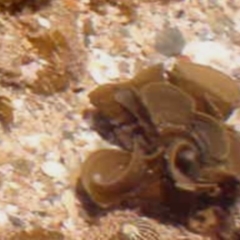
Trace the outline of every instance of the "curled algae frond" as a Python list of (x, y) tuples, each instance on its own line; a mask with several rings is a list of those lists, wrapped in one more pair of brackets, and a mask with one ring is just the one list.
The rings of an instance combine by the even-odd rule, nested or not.
[(228, 76), (221, 72), (210, 67), (205, 66), (186, 61), (178, 61), (171, 72), (169, 72), (169, 81), (180, 88), (184, 91), (192, 95), (196, 102), (199, 109), (204, 110), (213, 110), (214, 106), (221, 114), (224, 119), (229, 116), (229, 115), (239, 102), (239, 88), (236, 82), (235, 82)]

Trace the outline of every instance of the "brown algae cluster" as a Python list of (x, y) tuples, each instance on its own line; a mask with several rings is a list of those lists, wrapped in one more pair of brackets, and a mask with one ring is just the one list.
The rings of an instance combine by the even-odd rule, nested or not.
[(0, 121), (2, 126), (4, 130), (9, 130), (14, 120), (14, 110), (13, 108), (11, 99), (10, 99), (7, 97), (2, 95), (2, 97), (0, 94)]
[(39, 57), (45, 62), (44, 67), (37, 71), (37, 78), (32, 82), (27, 84), (27, 87), (32, 90), (33, 93), (45, 95), (46, 96), (66, 90), (69, 85), (70, 74), (67, 69), (67, 63), (69, 60), (69, 52), (70, 52), (67, 40), (63, 34), (58, 30), (55, 29), (47, 31), (28, 35), (28, 39), (29, 41), (35, 49)]
[[(189, 221), (186, 216), (213, 207), (225, 211), (234, 201), (238, 192), (240, 165), (240, 137), (233, 129), (226, 125), (224, 121), (237, 105), (240, 98), (240, 92), (237, 84), (224, 74), (209, 67), (196, 64), (182, 60), (178, 60), (171, 71), (166, 72), (161, 65), (156, 65), (141, 72), (130, 81), (113, 84), (106, 84), (98, 87), (89, 94), (90, 100), (96, 109), (98, 122), (104, 122), (112, 142), (116, 143), (122, 149), (100, 149), (90, 155), (83, 163), (80, 184), (93, 202), (101, 208), (106, 208), (132, 202), (136, 203), (141, 207), (146, 205), (155, 211), (163, 205), (168, 207), (174, 213), (185, 217), (185, 221)], [(98, 132), (102, 133), (103, 129)]]
[(2, 7), (9, 8), (14, 5), (21, 4), (23, 2), (27, 2), (24, 0), (1, 0), (0, 3), (1, 8)]
[(7, 11), (11, 13), (14, 13), (22, 11), (24, 8), (28, 8), (33, 10), (37, 10), (42, 6), (49, 4), (51, 0), (0, 0), (0, 11)]

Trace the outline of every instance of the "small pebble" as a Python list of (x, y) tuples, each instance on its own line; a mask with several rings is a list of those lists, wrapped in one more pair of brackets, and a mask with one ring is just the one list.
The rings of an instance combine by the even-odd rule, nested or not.
[(162, 54), (169, 57), (179, 55), (184, 47), (186, 43), (184, 37), (179, 29), (175, 27), (169, 27), (167, 24), (162, 31), (156, 34), (155, 41), (155, 46), (156, 50), (160, 52)]
[(63, 164), (59, 163), (60, 162), (51, 161), (47, 161), (42, 164), (41, 168), (44, 174), (45, 174), (50, 177), (58, 179), (66, 178), (68, 174), (66, 169)]
[(51, 27), (51, 22), (47, 19), (43, 17), (39, 17), (38, 16), (37, 21), (39, 24), (41, 26), (47, 29), (50, 29)]

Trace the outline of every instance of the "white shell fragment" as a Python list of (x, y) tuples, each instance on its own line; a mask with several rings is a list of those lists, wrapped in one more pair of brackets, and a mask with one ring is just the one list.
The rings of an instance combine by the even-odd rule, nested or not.
[(59, 179), (59, 180), (63, 178), (63, 179), (67, 177), (68, 174), (66, 169), (64, 165), (58, 162), (54, 161), (47, 161), (42, 164), (41, 168), (44, 174), (45, 174), (50, 177), (54, 178)]

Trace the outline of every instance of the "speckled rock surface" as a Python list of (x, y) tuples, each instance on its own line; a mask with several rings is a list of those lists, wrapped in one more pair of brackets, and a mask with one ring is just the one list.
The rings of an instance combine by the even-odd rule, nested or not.
[[(1, 129), (0, 152), (0, 239), (6, 240), (9, 233), (40, 228), (57, 231), (67, 239), (109, 240), (119, 229), (124, 219), (136, 218), (137, 212), (115, 210), (100, 218), (99, 225), (91, 226), (86, 219), (82, 204), (77, 199), (74, 193), (74, 184), (81, 167), (81, 163), (92, 150), (110, 144), (105, 142), (91, 129), (83, 116), (86, 107), (91, 107), (87, 95), (93, 88), (101, 84), (123, 80), (132, 76), (140, 69), (155, 63), (166, 61), (177, 55), (185, 55), (193, 61), (208, 65), (227, 73), (238, 82), (240, 78), (240, 20), (240, 2), (236, 0), (212, 1), (188, 0), (184, 1), (155, 1), (139, 0), (133, 1), (117, 0), (118, 4), (114, 4), (110, 1), (101, 1), (96, 9), (93, 0), (53, 0), (38, 6), (32, 7), (27, 5), (22, 9), (11, 12), (4, 8), (0, 14), (0, 86), (0, 93), (11, 99), (14, 109), (14, 121), (9, 133)], [(71, 81), (66, 89), (48, 96), (34, 94), (29, 86), (40, 76), (47, 76), (38, 74), (54, 65), (62, 73), (67, 75)], [(29, 36), (41, 36), (53, 30), (59, 31), (67, 41), (68, 49), (63, 53), (58, 49), (52, 50), (53, 59), (43, 57), (29, 39)], [(188, 232), (184, 227), (177, 227), (160, 224), (161, 239), (201, 240), (209, 238)], [(239, 130), (240, 120), (238, 111), (228, 122)], [(238, 207), (235, 211), (235, 220), (240, 228), (240, 212)]]

